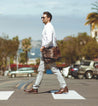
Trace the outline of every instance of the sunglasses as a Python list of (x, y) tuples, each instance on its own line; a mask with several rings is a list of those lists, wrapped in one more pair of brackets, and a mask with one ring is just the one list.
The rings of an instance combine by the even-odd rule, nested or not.
[(45, 17), (41, 17), (41, 19), (45, 19)]

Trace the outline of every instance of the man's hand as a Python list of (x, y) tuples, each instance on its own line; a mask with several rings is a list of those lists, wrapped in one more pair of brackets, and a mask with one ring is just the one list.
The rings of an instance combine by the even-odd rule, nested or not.
[(41, 53), (45, 48), (44, 46), (40, 48)]

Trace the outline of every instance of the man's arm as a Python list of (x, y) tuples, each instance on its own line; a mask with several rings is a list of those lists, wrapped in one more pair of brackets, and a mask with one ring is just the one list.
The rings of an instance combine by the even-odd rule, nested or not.
[(40, 49), (40, 52), (42, 52), (45, 48), (43, 45)]

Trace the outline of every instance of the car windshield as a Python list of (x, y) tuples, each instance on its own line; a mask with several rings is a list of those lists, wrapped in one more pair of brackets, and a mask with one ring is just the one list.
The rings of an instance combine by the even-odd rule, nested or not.
[(72, 67), (78, 68), (80, 65), (76, 64)]
[(21, 68), (17, 70), (22, 71), (32, 70), (32, 68)]
[(88, 66), (90, 65), (90, 62), (86, 61), (82, 61), (81, 64), (81, 65)]

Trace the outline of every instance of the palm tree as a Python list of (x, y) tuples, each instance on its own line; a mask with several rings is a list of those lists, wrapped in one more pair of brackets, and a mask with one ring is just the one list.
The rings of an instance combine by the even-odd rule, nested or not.
[(88, 21), (84, 24), (86, 25), (90, 25), (90, 28), (91, 36), (95, 38), (98, 37), (98, 8), (98, 2), (94, 2), (96, 3), (92, 5), (96, 7), (92, 8), (93, 9), (97, 10), (96, 12), (93, 12), (88, 14), (86, 20)]
[(26, 54), (26, 64), (27, 62), (28, 58), (27, 54), (28, 56), (28, 51), (30, 51), (31, 47), (31, 38), (26, 39), (28, 38), (22, 40), (22, 48), (23, 50)]
[(98, 23), (98, 13), (94, 12), (90, 13), (89, 13), (86, 19), (88, 21), (84, 24), (86, 25), (90, 24), (91, 26), (92, 31), (95, 27), (95, 24)]

